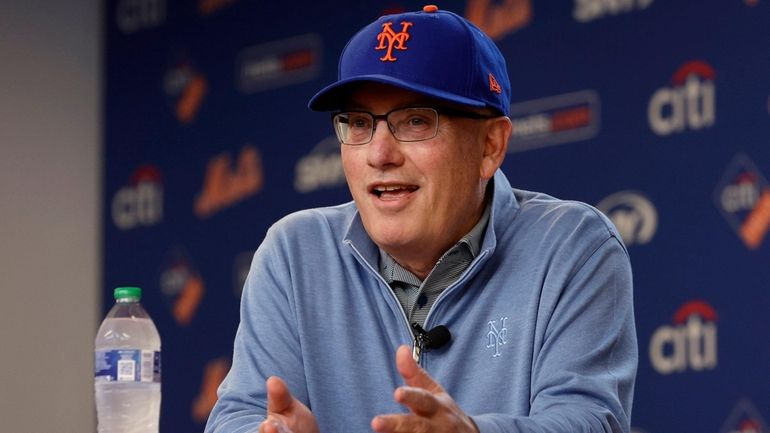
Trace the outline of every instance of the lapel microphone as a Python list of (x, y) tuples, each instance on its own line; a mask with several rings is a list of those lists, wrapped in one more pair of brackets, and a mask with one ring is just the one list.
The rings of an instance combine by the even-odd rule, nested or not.
[(421, 350), (426, 352), (435, 349), (439, 349), (448, 343), (451, 339), (451, 334), (448, 328), (443, 325), (439, 325), (427, 331), (416, 322), (412, 323), (412, 327), (415, 331), (415, 337), (417, 345), (419, 345)]

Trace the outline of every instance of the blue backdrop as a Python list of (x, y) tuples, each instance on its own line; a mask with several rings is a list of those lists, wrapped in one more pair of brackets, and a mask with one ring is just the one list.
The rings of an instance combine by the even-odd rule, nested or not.
[[(594, 204), (614, 220), (629, 247), (633, 266), (640, 360), (632, 422), (635, 431), (650, 433), (768, 432), (770, 412), (770, 314), (770, 240), (770, 188), (765, 173), (770, 173), (770, 6), (766, 0), (581, 0), (552, 2), (528, 0), (439, 1), (438, 6), (467, 16), (496, 40), (507, 59), (513, 88), (512, 113), (514, 133), (503, 169), (515, 186)], [(112, 287), (129, 284), (144, 287), (144, 303), (159, 328), (163, 346), (162, 433), (201, 432), (215, 398), (215, 390), (229, 367), (241, 288), (252, 255), (270, 224), (291, 211), (350, 200), (328, 116), (306, 110), (307, 99), (335, 78), (338, 54), (351, 34), (383, 13), (420, 9), (424, 3), (409, 1), (297, 1), (289, 3), (237, 0), (109, 0), (105, 6), (104, 201), (104, 312), (110, 307)]]

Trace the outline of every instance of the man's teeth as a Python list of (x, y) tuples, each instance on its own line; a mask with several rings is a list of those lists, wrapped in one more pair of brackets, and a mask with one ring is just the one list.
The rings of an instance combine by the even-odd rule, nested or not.
[(373, 188), (373, 192), (380, 197), (382, 194), (392, 192), (390, 193), (407, 192), (412, 192), (418, 189), (416, 186), (409, 186), (390, 185), (386, 186), (378, 186)]
[(398, 186), (385, 186), (381, 187), (376, 187), (376, 190), (380, 192), (391, 191), (404, 190), (408, 190), (409, 188), (408, 187)]

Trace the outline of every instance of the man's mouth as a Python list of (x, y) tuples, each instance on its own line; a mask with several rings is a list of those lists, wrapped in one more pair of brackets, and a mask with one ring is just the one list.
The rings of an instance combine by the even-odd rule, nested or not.
[(378, 197), (378, 198), (386, 200), (389, 199), (395, 199), (406, 195), (419, 189), (419, 187), (414, 185), (376, 185), (370, 189), (370, 192)]

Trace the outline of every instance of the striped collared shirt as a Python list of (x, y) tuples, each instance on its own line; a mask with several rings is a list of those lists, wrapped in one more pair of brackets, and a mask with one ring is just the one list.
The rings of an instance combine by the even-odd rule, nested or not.
[(417, 323), (422, 326), (431, 307), (440, 294), (464, 272), (479, 252), (490, 214), (490, 206), (488, 203), (483, 214), (475, 226), (459, 241), (451, 248), (443, 254), (425, 280), (421, 281), (418, 277), (400, 265), (388, 254), (380, 248), (379, 272), (390, 286), (398, 299), (410, 323)]

